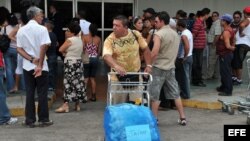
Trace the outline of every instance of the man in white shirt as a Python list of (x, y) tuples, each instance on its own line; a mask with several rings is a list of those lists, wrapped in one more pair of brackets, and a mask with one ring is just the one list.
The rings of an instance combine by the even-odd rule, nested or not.
[(80, 18), (80, 24), (79, 22), (81, 29), (82, 33), (84, 34), (82, 35), (88, 35), (89, 33), (89, 27), (91, 23), (89, 21), (85, 20), (86, 16), (86, 12), (82, 10), (78, 12), (79, 20)]
[(35, 127), (36, 117), (36, 112), (34, 96), (35, 96), (35, 90), (37, 90), (38, 98), (38, 118), (39, 126), (48, 126), (53, 124), (52, 120), (49, 119), (47, 92), (48, 88), (48, 67), (47, 63), (45, 59), (45, 54), (49, 44), (51, 43), (47, 29), (41, 25), (43, 19), (43, 15), (42, 10), (32, 5), (27, 11), (27, 15), (30, 20), (26, 25), (19, 29), (17, 36), (17, 50), (19, 54), (23, 57), (23, 71), (25, 80), (26, 88), (26, 97), (25, 114), (25, 118), (24, 125), (32, 128)]

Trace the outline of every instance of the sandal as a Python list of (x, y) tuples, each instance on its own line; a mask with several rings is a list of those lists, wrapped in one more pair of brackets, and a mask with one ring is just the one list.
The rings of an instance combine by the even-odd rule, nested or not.
[(186, 118), (180, 118), (179, 120), (178, 118), (178, 123), (183, 126), (186, 126), (187, 123)]

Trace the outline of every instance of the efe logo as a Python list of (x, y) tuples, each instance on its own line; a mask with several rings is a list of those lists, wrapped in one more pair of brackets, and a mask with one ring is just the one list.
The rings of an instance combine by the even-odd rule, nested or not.
[(228, 129), (228, 136), (246, 136), (246, 129)]
[(234, 140), (241, 141), (249, 141), (250, 135), (250, 126), (248, 125), (224, 125), (224, 141), (230, 141)]

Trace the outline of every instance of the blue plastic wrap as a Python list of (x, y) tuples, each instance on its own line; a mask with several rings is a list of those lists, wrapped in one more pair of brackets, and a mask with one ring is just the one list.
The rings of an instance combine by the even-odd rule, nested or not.
[(135, 141), (133, 140), (140, 141), (160, 141), (160, 136), (156, 120), (153, 115), (151, 111), (148, 107), (143, 106), (139, 106), (125, 103), (123, 104), (114, 105), (106, 107), (106, 109), (104, 115), (104, 123), (105, 137), (105, 141)]

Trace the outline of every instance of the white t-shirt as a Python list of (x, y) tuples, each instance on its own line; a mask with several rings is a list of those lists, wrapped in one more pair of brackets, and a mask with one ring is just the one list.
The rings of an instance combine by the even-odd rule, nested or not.
[[(43, 45), (52, 43), (49, 37), (49, 34), (47, 30), (44, 26), (40, 25), (34, 20), (30, 20), (27, 24), (19, 29), (16, 36), (17, 38), (17, 47), (23, 48), (29, 55), (35, 57), (35, 58), (39, 58), (40, 56), (40, 47)], [(24, 58), (23, 59), (23, 69), (26, 69), (24, 70), (29, 71), (35, 69), (36, 65), (32, 63), (28, 60)], [(47, 71), (48, 71), (48, 67), (46, 59), (44, 59), (43, 66), (42, 70)]]
[[(236, 36), (236, 45), (240, 44), (244, 44), (249, 46), (250, 48), (250, 25), (249, 23), (247, 27), (245, 27), (245, 30), (244, 28), (243, 33), (246, 35), (242, 37), (239, 36), (239, 31), (237, 31)], [(250, 21), (250, 18), (247, 19)]]
[(86, 35), (89, 34), (89, 27), (91, 23), (87, 21), (84, 19), (80, 19), (80, 24), (81, 30), (85, 36)]
[(188, 56), (191, 56), (192, 55), (193, 47), (193, 36), (191, 32), (187, 29), (186, 28), (183, 32), (182, 30), (181, 36), (185, 35), (188, 39), (189, 43), (189, 47), (190, 47), (189, 51)]

